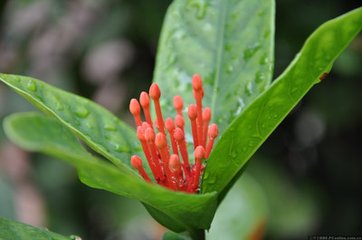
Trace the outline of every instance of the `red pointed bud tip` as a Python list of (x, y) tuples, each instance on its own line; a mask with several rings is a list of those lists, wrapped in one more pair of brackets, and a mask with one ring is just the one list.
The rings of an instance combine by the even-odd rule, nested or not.
[(136, 155), (133, 155), (131, 158), (131, 163), (132, 167), (138, 170), (142, 168), (142, 162), (141, 158)]
[(160, 98), (161, 94), (160, 88), (159, 88), (158, 84), (154, 83), (150, 86), (149, 93), (150, 97), (154, 100), (158, 100)]
[(140, 112), (140, 105), (138, 101), (136, 101), (138, 100), (134, 98), (132, 99), (131, 100), (129, 105), (129, 109), (132, 115), (138, 115)]
[(198, 74), (194, 74), (196, 75), (193, 75), (192, 80), (192, 86), (193, 88), (196, 92), (201, 91), (202, 91), (202, 82), (201, 78)]
[(194, 151), (194, 155), (196, 159), (201, 159), (205, 158), (205, 152), (204, 147), (200, 146), (199, 147), (198, 145)]
[(183, 105), (183, 101), (181, 97), (182, 96), (175, 96), (173, 100), (173, 103), (176, 110), (181, 111), (182, 111)]
[(148, 107), (150, 103), (149, 97), (147, 93), (143, 91), (142, 93), (141, 91), (140, 98), (140, 103), (142, 107)]
[(185, 123), (183, 117), (179, 115), (178, 114), (175, 118), (175, 122), (176, 126), (182, 129), (184, 127)]
[(177, 128), (174, 130), (174, 137), (176, 140), (177, 141), (182, 141), (184, 138), (184, 134), (182, 130), (183, 129)]
[(181, 170), (181, 166), (178, 155), (174, 154), (173, 153), (170, 157), (169, 164), (169, 168), (173, 173), (177, 172)]
[(152, 143), (155, 139), (155, 135), (154, 130), (150, 127), (148, 127), (145, 131), (145, 135), (144, 133), (145, 139), (148, 141), (152, 141)]
[(217, 137), (218, 135), (218, 128), (216, 124), (211, 124), (209, 127), (208, 132), (208, 136), (213, 139)]
[(165, 134), (164, 134), (160, 132), (161, 133), (157, 133), (155, 140), (155, 145), (160, 149), (162, 149), (166, 147), (167, 145), (167, 140)]
[(211, 110), (208, 106), (207, 108), (205, 108), (202, 114), (203, 121), (205, 122), (209, 122), (211, 118)]
[(145, 133), (143, 128), (144, 127), (141, 126), (137, 127), (137, 136), (140, 141), (144, 141), (145, 139), (144, 133)]
[(165, 122), (166, 129), (169, 131), (172, 131), (175, 127), (175, 125), (172, 119), (173, 118), (168, 117)]
[(195, 120), (197, 117), (197, 108), (195, 104), (190, 104), (188, 108), (188, 115), (191, 120)]

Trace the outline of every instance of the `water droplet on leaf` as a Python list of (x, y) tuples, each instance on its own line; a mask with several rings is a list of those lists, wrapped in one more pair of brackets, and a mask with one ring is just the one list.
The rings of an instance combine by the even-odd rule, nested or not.
[(260, 48), (260, 44), (259, 43), (255, 43), (254, 45), (248, 48), (244, 51), (244, 60), (246, 61), (250, 59)]
[(69, 238), (72, 240), (82, 240), (79, 236), (73, 235), (72, 234)]
[(119, 152), (129, 152), (129, 149), (120, 145), (116, 143), (113, 143), (114, 149)]
[(75, 110), (77, 111), (75, 111), (77, 116), (83, 118), (87, 117), (89, 115), (89, 111), (85, 108), (84, 107), (80, 107)]
[(120, 145), (118, 144), (113, 144), (116, 151), (120, 151)]
[(248, 144), (249, 147), (254, 147), (255, 145), (253, 141), (249, 141)]
[(26, 85), (28, 90), (34, 92), (37, 90), (37, 87), (33, 80), (29, 80), (27, 84), (28, 85)]
[(205, 0), (197, 0), (199, 1), (194, 1), (191, 3), (192, 5), (196, 10), (196, 18), (199, 19), (203, 19), (205, 17), (207, 9), (207, 4)]
[(87, 121), (86, 126), (88, 129), (93, 129), (94, 128), (94, 124), (93, 124), (89, 122), (88, 123)]
[(237, 153), (233, 151), (234, 152), (232, 152), (228, 155), (233, 159), (235, 159), (237, 157)]
[(111, 123), (105, 123), (104, 125), (104, 129), (110, 131), (115, 131), (117, 129), (115, 125)]
[(248, 95), (252, 95), (253, 93), (253, 83), (251, 82), (249, 82), (246, 87), (246, 92)]

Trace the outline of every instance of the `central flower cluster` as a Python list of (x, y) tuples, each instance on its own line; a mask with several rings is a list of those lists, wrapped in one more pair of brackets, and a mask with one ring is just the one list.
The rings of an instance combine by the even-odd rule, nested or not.
[[(218, 128), (216, 124), (209, 125), (211, 118), (211, 109), (207, 107), (203, 109), (202, 100), (204, 93), (201, 77), (195, 73), (192, 80), (193, 93), (196, 103), (188, 105), (187, 114), (190, 121), (193, 139), (194, 158), (194, 163), (190, 164), (185, 137), (185, 122), (183, 114), (183, 99), (179, 96), (175, 96), (173, 100), (174, 107), (176, 111), (176, 115), (173, 120), (170, 116), (164, 121), (160, 105), (161, 92), (159, 86), (154, 82), (149, 89), (149, 94), (142, 92), (139, 99), (131, 99), (129, 108), (134, 118), (137, 128), (137, 136), (139, 140), (154, 178), (158, 184), (176, 191), (182, 191), (192, 193), (198, 192), (199, 187), (200, 177), (204, 169), (205, 160), (209, 157), (214, 141), (218, 134)], [(143, 167), (141, 158), (134, 154), (131, 159), (131, 164), (139, 173), (143, 177), (145, 181), (153, 182)], [(153, 101), (157, 119), (153, 123), (150, 112), (150, 97)], [(143, 110), (145, 121), (141, 120), (141, 106)], [(157, 133), (154, 131), (157, 127)]]

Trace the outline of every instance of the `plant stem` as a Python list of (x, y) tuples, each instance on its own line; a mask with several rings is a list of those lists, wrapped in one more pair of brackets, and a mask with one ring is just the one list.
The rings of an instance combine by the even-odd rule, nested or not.
[(199, 230), (195, 230), (191, 232), (190, 231), (191, 238), (194, 240), (205, 240), (205, 230), (201, 229), (197, 229)]

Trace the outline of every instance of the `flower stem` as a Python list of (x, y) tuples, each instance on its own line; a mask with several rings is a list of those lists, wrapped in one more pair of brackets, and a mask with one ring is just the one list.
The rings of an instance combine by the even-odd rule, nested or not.
[(203, 229), (198, 229), (196, 230), (195, 230), (191, 232), (190, 233), (191, 238), (194, 240), (203, 240), (207, 239), (205, 237), (205, 230)]

